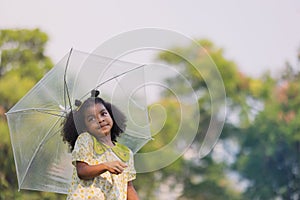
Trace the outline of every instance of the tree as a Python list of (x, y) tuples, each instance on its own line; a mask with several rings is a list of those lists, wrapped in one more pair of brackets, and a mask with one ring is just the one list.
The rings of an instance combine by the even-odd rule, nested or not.
[[(234, 62), (225, 58), (223, 49), (216, 47), (211, 41), (203, 39), (196, 42), (203, 48), (195, 48), (195, 45), (191, 45), (186, 47), (177, 47), (175, 52), (178, 52), (186, 58), (193, 61), (194, 64), (201, 66), (210, 65), (211, 59), (215, 64), (215, 66), (222, 77), (226, 92), (226, 98), (228, 109), (230, 109), (229, 116), (233, 111), (234, 114), (239, 116), (239, 126), (245, 127), (250, 124), (251, 116), (253, 112), (253, 102), (265, 101), (263, 100), (271, 95), (271, 89), (275, 83), (271, 77), (267, 73), (261, 78), (252, 78), (242, 73)], [(203, 97), (199, 100), (201, 105), (199, 109), (204, 109), (204, 104), (210, 101), (210, 96), (208, 93), (205, 77), (202, 76), (210, 73), (211, 67), (205, 67), (201, 68), (201, 74), (197, 72), (194, 67), (179, 55), (167, 51), (159, 55), (159, 58), (169, 64), (177, 66), (181, 73), (188, 77), (195, 91), (201, 91), (204, 93)], [(176, 78), (168, 80), (170, 85), (176, 85), (180, 88), (180, 84)], [(210, 107), (209, 106), (206, 112), (209, 112)], [(210, 77), (209, 78), (214, 79), (214, 77)]]
[(300, 136), (299, 124), (300, 116), (300, 95), (299, 72), (295, 71), (288, 65), (283, 73), (281, 78), (277, 79), (277, 83), (273, 90), (272, 94), (265, 102), (264, 109), (260, 112), (251, 126), (243, 131), (243, 135), (240, 139), (241, 145), (241, 149), (237, 157), (237, 161), (234, 168), (245, 178), (249, 181), (249, 186), (245, 192), (245, 199), (298, 199), (300, 196)]
[[(209, 122), (211, 118), (211, 101), (204, 75), (209, 75), (211, 72), (209, 67), (201, 69), (201, 75), (187, 59), (196, 65), (209, 65), (209, 62), (213, 61), (223, 80), (227, 96), (228, 108), (240, 117), (238, 122), (226, 121), (220, 140), (224, 140), (234, 138), (235, 134), (240, 134), (238, 128), (249, 126), (253, 117), (253, 101), (257, 104), (270, 94), (270, 88), (273, 84), (272, 79), (267, 75), (262, 79), (255, 79), (248, 77), (239, 71), (235, 63), (225, 58), (223, 54), (223, 50), (217, 47), (208, 40), (200, 40), (196, 42), (204, 48), (194, 48), (194, 45), (182, 47), (175, 47), (173, 50), (164, 52), (158, 55), (159, 59), (174, 67), (189, 80), (194, 91), (197, 91), (200, 95), (198, 100), (199, 106), (199, 111), (201, 114), (201, 119), (197, 135), (194, 142), (191, 147), (189, 152), (193, 154), (193, 158), (188, 158), (184, 155), (173, 164), (159, 171), (151, 174), (153, 180), (160, 181), (165, 184), (164, 180), (168, 180), (171, 176), (175, 181), (168, 186), (173, 189), (178, 185), (182, 184), (182, 189), (180, 199), (240, 199), (240, 192), (230, 180), (226, 172), (230, 170), (230, 164), (225, 161), (216, 161), (211, 154), (200, 160), (197, 154), (208, 128)], [(170, 101), (171, 94), (167, 92), (163, 95), (165, 99), (164, 105), (168, 117), (163, 130), (160, 134), (156, 134), (154, 141), (149, 142), (142, 150), (147, 152), (155, 147), (162, 147), (175, 136), (173, 135), (168, 135), (175, 127), (179, 119), (174, 119), (174, 111), (172, 111), (172, 100)], [(185, 89), (180, 81), (180, 76), (168, 79), (167, 83), (171, 86), (176, 88), (184, 94)], [(149, 189), (149, 185), (142, 186), (143, 183), (138, 182), (141, 189), (146, 187), (149, 192), (157, 191), (157, 188)], [(172, 52), (180, 52), (177, 54)]]
[(44, 55), (44, 47), (48, 39), (47, 35), (36, 28), (35, 30), (1, 30), (0, 35), (0, 53), (1, 57), (0, 68), (0, 76), (1, 80), (0, 85), (0, 97), (1, 95), (0, 103), (6, 110), (14, 104), (52, 67), (52, 63), (49, 57)]
[(47, 34), (37, 29), (32, 30), (22, 29), (16, 29), (12, 30), (8, 29), (0, 30), (0, 135), (1, 139), (0, 144), (0, 156), (1, 160), (0, 167), (0, 199), (40, 199), (61, 198), (62, 196), (56, 194), (24, 191), (17, 193), (17, 182), (13, 156), (5, 114), (17, 101), (29, 91), (32, 87), (53, 65), (51, 59), (44, 54), (45, 47), (48, 40)]

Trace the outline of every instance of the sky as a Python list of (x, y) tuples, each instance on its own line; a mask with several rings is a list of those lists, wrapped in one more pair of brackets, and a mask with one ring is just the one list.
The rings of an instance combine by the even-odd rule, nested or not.
[(46, 47), (46, 52), (56, 63), (72, 48), (87, 52), (92, 52), (101, 44), (113, 37), (128, 31), (144, 28), (158, 28), (172, 30), (194, 39), (209, 39), (218, 47), (223, 48), (226, 58), (233, 60), (238, 66), (241, 71), (251, 76), (258, 76), (268, 70), (274, 73), (282, 69), (287, 61), (296, 67), (300, 67), (297, 61), (297, 52), (300, 47), (300, 1), (296, 0), (248, 0), (244, 1), (234, 0), (213, 0), (209, 1), (199, 0), (190, 0), (186, 1), (178, 0), (151, 0), (146, 1), (136, 0), (125, 1), (117, 0), (104, 1), (96, 0), (77, 1), (73, 0), (28, 0), (24, 1), (10, 0), (0, 0), (0, 29), (23, 28), (39, 28), (48, 34), (49, 42)]

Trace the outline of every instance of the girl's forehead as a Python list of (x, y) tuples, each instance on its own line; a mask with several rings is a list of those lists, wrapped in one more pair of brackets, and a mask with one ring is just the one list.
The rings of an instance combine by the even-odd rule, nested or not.
[(103, 104), (99, 103), (95, 104), (93, 104), (87, 107), (85, 111), (85, 113), (94, 112), (101, 111), (102, 110), (106, 110), (105, 106)]

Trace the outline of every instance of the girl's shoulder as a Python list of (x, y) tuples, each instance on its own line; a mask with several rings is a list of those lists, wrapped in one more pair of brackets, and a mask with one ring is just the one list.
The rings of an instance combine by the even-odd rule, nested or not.
[(92, 142), (92, 137), (88, 132), (84, 132), (80, 134), (79, 135), (77, 139), (78, 142), (78, 140), (81, 141), (87, 141)]
[(93, 150), (91, 148), (93, 141), (90, 134), (85, 132), (80, 134), (79, 133), (78, 139), (77, 137), (74, 147), (74, 151), (73, 149), (72, 153), (76, 152), (89, 151)]

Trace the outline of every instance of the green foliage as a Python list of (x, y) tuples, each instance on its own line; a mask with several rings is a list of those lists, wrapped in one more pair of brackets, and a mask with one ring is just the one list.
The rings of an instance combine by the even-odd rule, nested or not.
[(265, 108), (256, 118), (254, 122), (249, 128), (244, 130), (243, 138), (241, 136), (241, 149), (235, 167), (244, 177), (250, 181), (250, 185), (245, 192), (246, 199), (274, 199), (279, 197), (283, 199), (293, 199), (293, 197), (300, 195), (300, 159), (299, 155), (300, 151), (300, 131), (299, 127), (300, 113), (299, 107), (300, 97), (299, 92), (300, 86), (298, 73), (293, 79), (289, 75), (289, 79), (281, 81), (274, 89), (273, 98), (269, 98), (266, 102)]
[[(228, 112), (238, 116), (239, 122), (232, 125), (230, 121), (226, 122), (220, 140), (231, 140), (238, 141), (239, 151), (237, 155), (233, 155), (235, 159), (232, 164), (224, 162), (217, 162), (210, 155), (202, 160), (182, 158), (177, 161), (175, 169), (170, 166), (160, 171), (165, 179), (171, 176), (175, 176), (177, 181), (183, 183), (183, 190), (180, 199), (275, 199), (279, 197), (283, 199), (291, 199), (299, 196), (300, 180), (300, 160), (299, 156), (300, 150), (299, 115), (300, 89), (300, 73), (295, 73), (290, 66), (285, 71), (282, 78), (277, 80), (272, 78), (268, 72), (259, 78), (251, 78), (240, 72), (234, 62), (227, 59), (223, 56), (223, 50), (215, 47), (213, 43), (207, 40), (199, 40), (199, 44), (204, 48), (200, 49), (192, 46), (174, 48), (175, 55), (172, 51), (160, 54), (159, 59), (173, 65), (190, 80), (194, 91), (200, 91), (199, 108), (201, 115), (200, 129), (198, 130), (197, 141), (202, 141), (203, 137), (207, 130), (210, 118), (210, 98), (204, 77), (209, 77), (209, 68), (203, 68), (200, 74), (186, 59), (192, 60), (193, 65), (208, 65), (208, 57), (214, 61), (223, 79), (226, 91)], [(229, 170), (234, 170), (247, 180), (248, 185), (242, 193), (237, 189), (226, 175)], [(173, 78), (166, 81), (173, 87), (177, 87), (181, 92), (185, 90), (178, 78)], [(172, 131), (171, 126), (177, 122), (170, 116), (165, 124), (171, 124), (164, 132)], [(170, 140), (171, 135), (155, 136), (160, 141), (154, 141), (157, 143)], [(195, 142), (192, 147), (197, 150), (202, 142)], [(166, 99), (171, 95), (165, 94)]]
[(0, 111), (0, 160), (0, 199), (64, 199), (65, 195), (41, 192), (25, 191), (18, 192), (18, 186), (12, 148), (5, 114), (8, 110), (12, 106), (33, 87), (33, 86), (53, 65), (50, 58), (44, 55), (45, 46), (48, 40), (47, 34), (37, 29), (32, 30), (22, 29), (18, 29), (14, 30), (0, 30)]
[(0, 68), (0, 104), (7, 110), (19, 100), (36, 82), (42, 78), (42, 77), (53, 65), (49, 57), (44, 55), (44, 47), (48, 39), (47, 35), (38, 29), (32, 30), (20, 29), (22, 30), (0, 30), (0, 53), (1, 57)]
[(191, 160), (186, 162), (186, 174), (187, 178), (185, 179), (184, 188), (184, 192), (180, 199), (198, 199), (204, 200), (211, 199), (220, 200), (227, 199), (236, 200), (240, 198), (238, 191), (231, 186), (232, 184), (229, 179), (225, 176), (224, 172), (224, 168), (226, 168), (226, 163), (216, 163), (212, 158), (208, 156), (201, 160)]
[[(24, 77), (23, 79), (18, 73), (14, 72), (12, 72), (5, 74), (0, 80), (0, 95), (1, 97), (0, 101), (1, 105), (5, 106), (5, 108), (9, 108), (13, 106), (19, 99), (25, 95), (27, 91), (28, 91), (34, 86), (35, 82), (32, 78)], [(13, 84), (13, 83), (17, 83), (18, 84)]]
[[(180, 47), (175, 47), (174, 51), (164, 52), (158, 55), (159, 59), (164, 61), (168, 64), (172, 64), (182, 74), (188, 79), (191, 84), (194, 91), (198, 91), (201, 95), (198, 101), (201, 115), (199, 127), (195, 140), (191, 147), (192, 151), (190, 153), (192, 158), (181, 157), (171, 165), (162, 169), (158, 172), (149, 173), (147, 176), (152, 180), (156, 180), (165, 185), (165, 181), (171, 178), (175, 180), (169, 187), (174, 188), (178, 185), (182, 184), (182, 191), (179, 199), (240, 199), (240, 193), (232, 184), (226, 174), (226, 170), (230, 167), (225, 163), (219, 163), (213, 160), (210, 155), (201, 161), (198, 157), (198, 151), (208, 128), (211, 117), (211, 108), (210, 95), (208, 91), (205, 78), (208, 78), (214, 81), (210, 67), (203, 67), (200, 72), (193, 65), (206, 66), (211, 66), (213, 60), (223, 79), (227, 94), (232, 103), (231, 107), (242, 107), (241, 104), (247, 105), (246, 98), (249, 96), (254, 98), (253, 90), (255, 90), (255, 96), (259, 99), (261, 94), (260, 89), (262, 82), (256, 81), (260, 84), (253, 84), (251, 92), (249, 84), (252, 80), (239, 72), (235, 63), (226, 59), (223, 55), (223, 50), (215, 47), (213, 43), (207, 40), (199, 41), (203, 48), (194, 48), (194, 46)], [(149, 142), (141, 151), (146, 152), (153, 151), (163, 147), (173, 139), (178, 136), (170, 133), (176, 133), (180, 123), (190, 123), (187, 121), (182, 122), (183, 118), (176, 117), (180, 109), (179, 105), (174, 101), (171, 94), (165, 93), (163, 102), (159, 102), (166, 110), (166, 114), (167, 118), (161, 130), (154, 135), (154, 140)], [(181, 93), (189, 95), (187, 90), (179, 77), (167, 79), (167, 83)], [(154, 184), (151, 189), (139, 181), (139, 188), (147, 189), (150, 192), (157, 192), (159, 185)], [(236, 92), (242, 92), (244, 96), (239, 96)], [(231, 134), (227, 132), (227, 137)], [(186, 134), (190, 134), (187, 130)], [(177, 51), (177, 54), (172, 53)]]
[[(202, 91), (204, 96), (198, 100), (207, 104), (210, 100), (210, 96), (207, 90), (206, 81), (210, 80), (212, 83), (214, 80), (213, 74), (211, 70), (214, 66), (216, 68), (222, 77), (226, 92), (227, 100), (227, 106), (231, 109), (237, 111), (239, 116), (241, 126), (245, 127), (249, 125), (252, 111), (252, 103), (249, 103), (249, 99), (253, 99), (253, 101), (262, 101), (269, 96), (275, 83), (271, 77), (267, 74), (260, 78), (256, 79), (247, 76), (239, 71), (237, 65), (232, 61), (225, 58), (223, 50), (216, 47), (210, 40), (199, 40), (197, 43), (201, 46), (192, 45), (180, 48), (173, 48), (176, 54), (171, 51), (167, 51), (160, 54), (158, 58), (166, 62), (166, 63), (175, 65), (178, 69), (180, 73), (187, 77), (195, 91)], [(182, 83), (178, 82), (178, 77), (167, 81), (172, 86), (182, 87)], [(208, 106), (206, 112), (209, 112), (211, 106)], [(197, 66), (203, 66), (198, 69), (200, 73), (197, 71)]]

